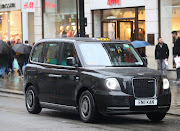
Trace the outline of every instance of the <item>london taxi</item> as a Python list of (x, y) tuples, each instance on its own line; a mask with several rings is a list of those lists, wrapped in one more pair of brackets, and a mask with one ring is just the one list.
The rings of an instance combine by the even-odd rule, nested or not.
[(44, 39), (37, 42), (33, 48), (27, 66), (25, 67), (24, 78), (24, 88), (26, 107), (29, 113), (37, 114), (40, 113), (42, 108), (48, 108), (57, 110), (65, 108), (75, 109), (79, 112), (81, 120), (84, 122), (94, 122), (99, 115), (112, 115), (135, 114), (146, 114), (149, 119), (153, 121), (159, 121), (163, 119), (170, 107), (171, 99), (170, 85), (168, 79), (157, 71), (152, 69), (147, 68), (146, 64), (143, 59), (128, 41), (120, 41), (103, 38), (96, 39), (94, 38), (64, 38), (62, 39)]

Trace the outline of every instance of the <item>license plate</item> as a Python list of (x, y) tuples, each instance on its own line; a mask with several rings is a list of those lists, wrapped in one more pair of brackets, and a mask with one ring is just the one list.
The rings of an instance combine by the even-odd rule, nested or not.
[(157, 105), (157, 99), (148, 99), (144, 100), (142, 99), (140, 100), (135, 100), (135, 106), (144, 106), (153, 105)]

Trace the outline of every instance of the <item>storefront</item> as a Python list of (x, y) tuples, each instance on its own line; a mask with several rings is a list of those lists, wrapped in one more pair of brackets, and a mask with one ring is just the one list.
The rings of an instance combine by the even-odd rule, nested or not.
[(70, 37), (74, 37), (76, 34), (77, 36), (77, 15), (76, 4), (76, 0), (43, 0), (43, 37), (46, 38), (51, 38)]
[(14, 2), (4, 1), (0, 1), (0, 40), (6, 41), (12, 41), (17, 42), (17, 38), (18, 39), (22, 40), (22, 34), (21, 13), (20, 1), (16, 0), (12, 1)]
[(96, 6), (91, 6), (92, 14), (92, 20), (93, 26), (92, 24), (93, 37), (108, 37), (112, 39), (131, 40), (137, 40), (137, 39), (141, 40), (145, 40), (145, 5), (144, 1), (141, 0), (137, 2), (138, 1), (132, 0), (128, 1), (122, 0), (116, 0), (114, 1), (110, 0), (106, 0), (96, 1), (92, 0), (92, 5), (95, 3), (95, 5)]
[[(97, 10), (93, 11), (94, 24), (93, 25), (94, 31), (93, 33), (94, 37), (107, 37), (112, 39), (129, 40), (133, 41), (134, 40), (145, 40), (145, 8), (143, 7), (138, 7), (134, 8), (125, 8), (115, 9)], [(101, 23), (101, 25), (98, 29), (95, 23), (99, 22), (100, 21)], [(100, 16), (98, 19), (97, 16)], [(96, 33), (99, 32), (99, 34)]]

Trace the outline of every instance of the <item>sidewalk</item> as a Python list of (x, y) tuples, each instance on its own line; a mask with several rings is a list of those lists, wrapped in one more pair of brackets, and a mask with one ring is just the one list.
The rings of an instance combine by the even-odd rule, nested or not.
[[(23, 95), (23, 78), (19, 77), (17, 73), (13, 74), (15, 75), (11, 75), (7, 77), (7, 76), (3, 79), (0, 78), (0, 92), (8, 93), (12, 94)], [(170, 80), (171, 91), (172, 93), (172, 98), (171, 107), (168, 113), (174, 115), (179, 115), (180, 117), (180, 86), (176, 86), (178, 85), (175, 83), (174, 84), (172, 80)]]

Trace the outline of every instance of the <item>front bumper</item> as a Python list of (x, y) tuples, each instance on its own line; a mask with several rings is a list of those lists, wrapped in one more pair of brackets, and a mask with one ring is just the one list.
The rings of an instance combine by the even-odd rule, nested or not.
[(169, 110), (171, 102), (171, 92), (166, 92), (159, 95), (158, 94), (157, 101), (158, 99), (158, 104), (154, 106), (135, 106), (135, 100), (136, 98), (134, 96), (126, 94), (120, 91), (109, 91), (111, 92), (106, 91), (102, 92), (103, 91), (97, 91), (94, 93), (95, 101), (99, 113), (104, 114), (112, 114), (116, 115), (121, 114), (145, 114), (149, 112), (158, 112), (165, 113)]

